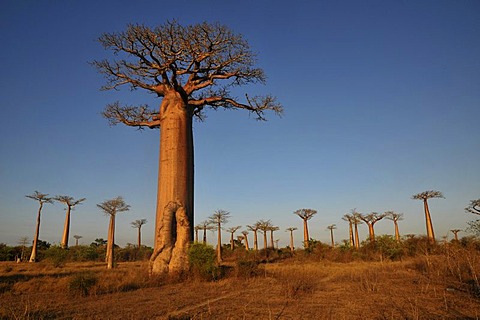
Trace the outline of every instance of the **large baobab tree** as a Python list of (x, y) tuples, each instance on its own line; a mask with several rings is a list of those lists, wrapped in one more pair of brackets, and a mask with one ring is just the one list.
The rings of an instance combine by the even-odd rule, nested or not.
[(375, 236), (374, 225), (379, 221), (383, 219), (386, 215), (385, 213), (381, 214), (376, 212), (372, 212), (372, 213), (364, 215), (365, 214), (359, 214), (358, 216), (361, 220), (367, 224), (369, 232), (369, 238), (371, 243), (375, 243)]
[(56, 201), (62, 203), (66, 205), (66, 215), (65, 219), (64, 228), (61, 244), (62, 249), (63, 248), (68, 248), (68, 247), (70, 224), (71, 211), (74, 210), (74, 207), (79, 204), (86, 200), (86, 198), (83, 198), (76, 200), (73, 197), (64, 195), (61, 195), (54, 198), (52, 198)]
[(295, 249), (294, 246), (294, 242), (293, 231), (297, 230), (297, 228), (295, 227), (290, 227), (285, 230), (290, 232), (290, 249), (293, 253)]
[(351, 212), (351, 218), (352, 224), (354, 228), (354, 247), (357, 249), (359, 249), (360, 245), (358, 229), (358, 225), (363, 223), (360, 217), (361, 215), (361, 213), (357, 212), (356, 209), (352, 209)]
[(403, 220), (403, 213), (396, 213), (393, 211), (386, 211), (385, 214), (387, 219), (391, 220), (394, 222), (395, 232), (395, 236), (396, 242), (400, 242), (400, 236), (398, 224), (398, 221)]
[(83, 238), (83, 237), (79, 235), (75, 235), (73, 236), (75, 239), (75, 246), (78, 246), (78, 243), (79, 239)]
[(34, 236), (31, 254), (29, 261), (30, 262), (35, 262), (36, 260), (37, 248), (37, 244), (39, 239), (39, 235), (41, 218), (41, 212), (44, 204), (47, 203), (53, 203), (53, 199), (49, 197), (48, 198), (48, 194), (43, 194), (37, 191), (36, 191), (31, 195), (26, 195), (26, 197), (34, 200), (39, 202), (39, 207), (37, 215), (35, 234)]
[(248, 240), (248, 236), (249, 232), (245, 230), (241, 232), (243, 236), (243, 238), (245, 242), (245, 247), (248, 252), (250, 249)]
[(141, 247), (141, 227), (147, 223), (147, 219), (140, 219), (132, 222), (131, 223), (132, 228), (134, 228), (138, 229), (137, 236), (137, 248), (140, 249)]
[(331, 247), (334, 248), (335, 246), (333, 231), (335, 228), (336, 230), (336, 224), (332, 224), (332, 225), (327, 226), (327, 228), (330, 232), (331, 242)]
[(217, 255), (217, 262), (220, 263), (222, 262), (221, 243), (221, 234), (222, 224), (223, 224), (227, 223), (230, 217), (230, 212), (221, 209), (215, 211), (214, 214), (209, 217), (209, 223), (212, 225), (216, 226), (218, 234), (217, 237), (217, 247), (216, 251)]
[(97, 204), (97, 207), (101, 209), (104, 213), (110, 217), (107, 242), (106, 259), (108, 269), (112, 269), (114, 266), (113, 259), (114, 261), (114, 250), (115, 228), (115, 218), (117, 213), (127, 211), (130, 209), (130, 206), (126, 204), (122, 197), (118, 196), (116, 198), (102, 202), (101, 204)]
[(354, 222), (353, 216), (349, 214), (345, 214), (342, 218), (342, 220), (347, 221), (349, 224), (349, 242), (350, 248), (353, 248), (355, 245), (353, 229), (353, 220)]
[(271, 249), (275, 249), (274, 240), (274, 231), (278, 231), (279, 229), (279, 227), (277, 226), (272, 226), (274, 225), (270, 226), (268, 231), (270, 231), (270, 239)]
[(469, 206), (468, 205), (465, 209), (465, 211), (475, 214), (480, 215), (480, 199), (475, 199), (477, 200), (471, 200)]
[(317, 212), (316, 210), (312, 209), (300, 209), (293, 212), (303, 220), (304, 238), (304, 247), (307, 248), (309, 247), (309, 241), (308, 220), (310, 220)]
[(258, 228), (263, 234), (264, 246), (264, 250), (267, 251), (267, 232), (269, 231), (272, 226), (272, 224), (270, 220), (260, 220), (256, 223), (258, 227)]
[(419, 193), (412, 196), (412, 199), (417, 200), (422, 200), (423, 202), (425, 215), (427, 235), (429, 242), (434, 243), (435, 241), (434, 231), (430, 213), (428, 203), (428, 199), (435, 198), (444, 198), (443, 194), (439, 191), (438, 191), (431, 190)]
[(247, 229), (253, 232), (254, 238), (254, 250), (257, 251), (258, 251), (258, 238), (257, 233), (259, 229), (259, 224), (258, 222), (253, 225), (247, 225)]
[(243, 37), (223, 25), (204, 23), (186, 26), (181, 26), (174, 20), (153, 28), (142, 25), (129, 25), (124, 32), (103, 34), (99, 39), (104, 48), (112, 50), (115, 58), (91, 62), (107, 78), (107, 83), (102, 89), (118, 89), (123, 86), (133, 89), (141, 89), (162, 99), (159, 108), (151, 109), (147, 106), (123, 106), (117, 102), (108, 105), (102, 114), (113, 124), (123, 123), (128, 126), (143, 128), (160, 128), (160, 151), (156, 219), (154, 251), (152, 255), (150, 268), (153, 273), (182, 272), (189, 269), (187, 254), (188, 245), (193, 237), (193, 190), (194, 186), (193, 141), (192, 121), (194, 117), (203, 119), (206, 108), (242, 109), (247, 110), (260, 120), (265, 120), (265, 111), (272, 111), (281, 115), (283, 107), (270, 95), (263, 97), (245, 95), (246, 99), (242, 102), (229, 93), (232, 87), (256, 83), (265, 83), (265, 76), (263, 70), (255, 66), (256, 57)]
[(237, 230), (241, 228), (241, 226), (234, 226), (236, 227), (232, 227), (226, 230), (228, 232), (231, 234), (230, 241), (231, 250), (234, 250), (235, 246), (234, 238), (234, 234)]

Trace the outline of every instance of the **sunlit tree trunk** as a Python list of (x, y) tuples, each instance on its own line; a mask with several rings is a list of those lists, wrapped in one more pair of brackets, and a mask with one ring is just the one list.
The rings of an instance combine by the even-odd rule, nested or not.
[(435, 238), (434, 233), (433, 226), (430, 213), (429, 210), (428, 203), (427, 199), (424, 199), (423, 202), (424, 203), (424, 207), (426, 223), (427, 237), (430, 242), (433, 243), (435, 242)]
[(369, 231), (369, 236), (370, 242), (374, 243), (375, 241), (374, 224), (372, 223), (367, 223)]
[(354, 245), (357, 250), (359, 247), (359, 239), (358, 228), (358, 224), (356, 223), (354, 223), (355, 235)]
[(41, 201), (40, 204), (37, 216), (36, 226), (36, 230), (33, 242), (32, 250), (29, 262), (35, 262), (36, 260), (37, 249), (37, 245), (39, 237), (40, 224), (41, 218), (41, 212), (43, 205), (43, 204)]
[(304, 244), (305, 248), (308, 248), (309, 246), (309, 234), (307, 220), (305, 219), (303, 220), (304, 232)]
[(160, 152), (158, 186), (156, 223), (154, 252), (151, 258), (151, 273), (180, 273), (188, 270), (189, 265), (187, 254), (187, 249), (193, 237), (193, 147), (192, 114), (177, 92), (165, 96), (161, 104), (160, 117)]
[(250, 250), (249, 245), (248, 238), (246, 234), (244, 236), (246, 250), (248, 251)]
[(294, 243), (293, 230), (290, 230), (290, 248), (293, 253), (295, 249), (294, 247)]
[(399, 230), (398, 223), (395, 219), (394, 221), (395, 231), (395, 236), (396, 242), (400, 242), (400, 235)]
[(331, 230), (330, 228), (331, 241), (331, 245), (333, 249), (335, 246), (333, 231), (333, 227)]
[(265, 230), (263, 230), (263, 233), (264, 247), (265, 252), (267, 249), (267, 231)]
[(217, 246), (217, 261), (218, 263), (222, 262), (221, 247), (221, 224), (219, 221), (218, 225)]
[(270, 230), (270, 239), (271, 249), (275, 249), (274, 244), (274, 235), (273, 237), (274, 230)]
[(257, 251), (258, 251), (258, 241), (257, 230), (253, 230), (254, 234), (254, 250)]
[(355, 244), (354, 239), (354, 235), (353, 231), (352, 222), (349, 222), (349, 235), (350, 247), (353, 248)]
[(231, 250), (233, 251), (235, 247), (234, 242), (234, 234), (235, 233), (231, 232), (230, 242)]
[(67, 205), (67, 209), (65, 221), (64, 226), (64, 230), (61, 243), (61, 247), (64, 248), (68, 248), (69, 233), (70, 225), (70, 220), (71, 206)]
[(106, 255), (107, 269), (112, 269), (114, 266), (114, 246), (115, 238), (114, 240), (115, 226), (115, 215), (110, 215), (110, 219), (108, 233), (108, 237)]

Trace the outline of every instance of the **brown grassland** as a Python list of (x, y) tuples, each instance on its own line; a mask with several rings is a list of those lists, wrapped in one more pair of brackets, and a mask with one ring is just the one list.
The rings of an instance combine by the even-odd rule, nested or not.
[(302, 252), (284, 259), (275, 259), (259, 264), (237, 264), (240, 254), (226, 259), (225, 275), (214, 281), (208, 281), (193, 275), (179, 279), (158, 278), (148, 277), (147, 262), (120, 262), (114, 270), (106, 270), (105, 263), (93, 262), (68, 262), (61, 266), (55, 266), (47, 261), (35, 263), (0, 262), (0, 319), (480, 319), (480, 294), (478, 278), (480, 274), (480, 254), (479, 249), (448, 244), (438, 252), (428, 252), (396, 261), (392, 261), (380, 258), (375, 261), (341, 261), (325, 248), (323, 254), (306, 254)]

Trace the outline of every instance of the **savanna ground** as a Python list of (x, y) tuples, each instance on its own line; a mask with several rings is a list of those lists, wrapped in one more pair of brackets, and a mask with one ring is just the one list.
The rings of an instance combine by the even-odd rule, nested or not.
[(105, 263), (93, 262), (70, 262), (60, 265), (45, 261), (37, 263), (0, 262), (0, 319), (480, 319), (480, 289), (478, 279), (480, 272), (480, 252), (478, 247), (447, 244), (439, 248), (392, 261), (376, 253), (371, 253), (369, 261), (354, 258), (360, 254), (350, 250), (347, 257), (338, 250), (323, 248), (309, 254), (300, 251), (293, 256), (280, 259), (278, 253), (271, 252), (269, 259), (258, 264), (248, 257), (237, 254), (226, 258), (223, 274), (213, 281), (197, 275), (174, 279), (149, 277), (147, 262), (119, 262), (116, 269), (106, 270)]

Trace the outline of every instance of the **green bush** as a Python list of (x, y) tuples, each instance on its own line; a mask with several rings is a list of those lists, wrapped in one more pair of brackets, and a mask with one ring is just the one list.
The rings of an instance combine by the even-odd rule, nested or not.
[(206, 244), (198, 243), (192, 243), (188, 251), (188, 255), (192, 274), (195, 276), (208, 281), (217, 279), (220, 275), (220, 269), (216, 264), (216, 253), (212, 246)]
[(45, 259), (49, 261), (53, 264), (54, 267), (60, 267), (64, 266), (65, 262), (67, 261), (68, 257), (69, 254), (68, 249), (62, 249), (61, 247), (57, 246), (51, 246), (51, 247), (46, 250), (45, 249), (44, 255)]

